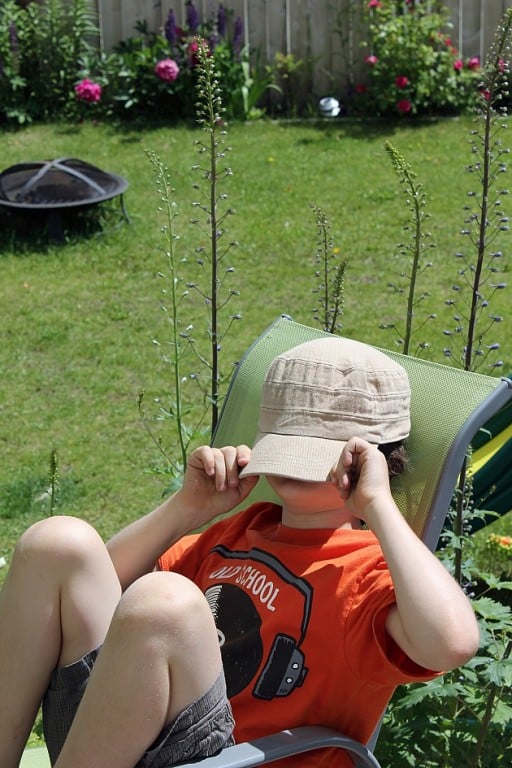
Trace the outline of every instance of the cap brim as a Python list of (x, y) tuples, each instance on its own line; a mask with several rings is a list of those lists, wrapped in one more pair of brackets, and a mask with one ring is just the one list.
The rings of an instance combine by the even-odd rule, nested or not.
[(280, 476), (310, 482), (323, 482), (327, 480), (332, 467), (338, 463), (345, 441), (337, 441), (323, 438), (287, 435), (268, 433), (259, 433), (254, 443), (249, 463), (240, 473), (240, 477), (255, 475), (269, 475)]

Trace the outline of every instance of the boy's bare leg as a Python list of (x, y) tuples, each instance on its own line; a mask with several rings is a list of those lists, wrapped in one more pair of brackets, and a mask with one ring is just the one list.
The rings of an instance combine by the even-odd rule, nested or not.
[(177, 714), (202, 696), (212, 687), (221, 670), (221, 659), (216, 629), (210, 609), (201, 591), (184, 577), (170, 573), (152, 573), (141, 578), (126, 591), (120, 602), (93, 670), (83, 698), (55, 768), (133, 768), (144, 752), (155, 740), (164, 726), (173, 720)]
[(39, 706), (54, 668), (74, 661), (103, 641), (121, 592), (116, 573), (101, 538), (87, 523), (72, 518), (54, 517), (33, 525), (21, 538), (0, 596), (0, 763), (3, 768), (17, 768)]

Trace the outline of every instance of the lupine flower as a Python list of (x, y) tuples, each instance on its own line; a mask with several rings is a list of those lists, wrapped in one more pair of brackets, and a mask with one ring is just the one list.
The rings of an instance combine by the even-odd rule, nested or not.
[(154, 70), (156, 75), (162, 80), (166, 82), (173, 82), (177, 79), (180, 70), (178, 64), (173, 59), (167, 58), (157, 62)]
[(409, 83), (409, 80), (407, 76), (403, 75), (398, 75), (395, 79), (396, 86), (400, 89), (406, 88)]
[(227, 19), (226, 15), (226, 11), (222, 3), (219, 6), (217, 16), (217, 31), (220, 37), (224, 38), (226, 35)]
[(235, 60), (239, 60), (241, 52), (243, 45), (243, 35), (244, 31), (243, 22), (241, 16), (237, 16), (234, 26), (233, 39), (232, 43)]
[(186, 21), (188, 29), (191, 34), (196, 34), (198, 30), (199, 26), (199, 18), (197, 10), (192, 0), (188, 0), (187, 2)]
[(173, 47), (178, 41), (178, 36), (174, 11), (171, 9), (168, 14), (167, 20), (165, 26), (165, 36), (170, 46)]
[(378, 61), (378, 57), (374, 55), (369, 55), (365, 57), (365, 62), (371, 66), (374, 66)]
[(461, 71), (463, 68), (463, 63), (462, 59), (459, 58), (454, 61), (453, 66), (456, 71)]
[(79, 100), (89, 103), (96, 103), (100, 101), (102, 92), (102, 86), (94, 82), (87, 78), (85, 78), (74, 86), (75, 94)]
[(400, 113), (405, 114), (410, 112), (412, 108), (412, 106), (411, 102), (407, 99), (402, 99), (404, 100), (399, 100), (396, 105), (397, 108)]
[(480, 68), (480, 58), (477, 56), (473, 57), (471, 57), (468, 62), (468, 68), (472, 70), (476, 70)]

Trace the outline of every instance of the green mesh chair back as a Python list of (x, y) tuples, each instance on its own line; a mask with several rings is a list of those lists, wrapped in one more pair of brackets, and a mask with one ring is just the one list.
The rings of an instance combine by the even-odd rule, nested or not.
[[(512, 397), (511, 380), (471, 373), (452, 367), (433, 363), (387, 350), (381, 350), (404, 366), (409, 376), (411, 387), (411, 433), (406, 445), (410, 460), (410, 470), (393, 484), (393, 493), (398, 505), (414, 531), (432, 548), (436, 546), (469, 443), (480, 427)], [(276, 320), (249, 348), (235, 371), (214, 437), (214, 445), (252, 443), (257, 431), (259, 404), (263, 380), (270, 364), (276, 355), (296, 345), (329, 334), (297, 323), (283, 316)], [(261, 478), (248, 501), (273, 499), (272, 492)]]

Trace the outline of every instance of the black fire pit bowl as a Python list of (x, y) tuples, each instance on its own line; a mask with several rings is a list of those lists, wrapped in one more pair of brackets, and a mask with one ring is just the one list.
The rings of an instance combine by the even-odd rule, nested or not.
[(32, 161), (13, 165), (0, 173), (0, 206), (19, 211), (48, 213), (48, 234), (53, 239), (62, 240), (62, 223), (60, 215), (65, 209), (84, 208), (120, 196), (122, 214), (126, 221), (129, 220), (125, 210), (122, 196), (129, 184), (123, 177), (102, 170), (84, 161), (73, 158), (60, 158), (48, 161)]

